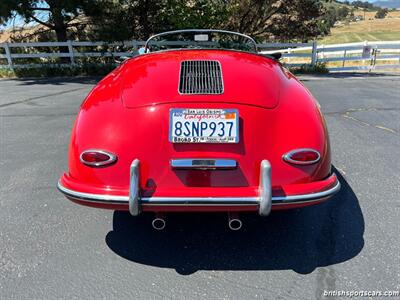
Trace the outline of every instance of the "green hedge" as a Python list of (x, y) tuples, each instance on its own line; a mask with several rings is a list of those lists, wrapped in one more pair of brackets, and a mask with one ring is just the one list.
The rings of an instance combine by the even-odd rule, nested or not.
[(85, 76), (103, 76), (107, 74), (115, 68), (117, 64), (82, 64), (80, 65), (73, 65), (69, 66), (63, 65), (45, 65), (37, 67), (0, 68), (0, 78), (11, 78), (15, 77), (19, 78), (28, 77), (37, 77), (41, 78), (50, 77), (62, 77)]
[(325, 74), (329, 73), (329, 71), (324, 63), (318, 63), (314, 66), (309, 65), (305, 65), (298, 67), (292, 67), (288, 69), (294, 74)]
[[(74, 65), (45, 65), (38, 67), (24, 68), (26, 67), (10, 68), (0, 68), (0, 78), (11, 78), (36, 77), (40, 78), (53, 77), (62, 77), (85, 76), (103, 76), (107, 74), (115, 68), (117, 64), (84, 63), (86, 64)], [(329, 72), (325, 65), (326, 64), (318, 64), (314, 66), (306, 65), (298, 67), (289, 68), (292, 73), (297, 74), (325, 74)]]

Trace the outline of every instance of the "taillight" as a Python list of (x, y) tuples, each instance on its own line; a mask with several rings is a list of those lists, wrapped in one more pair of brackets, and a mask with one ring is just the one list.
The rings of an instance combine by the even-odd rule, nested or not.
[(317, 163), (320, 159), (320, 155), (319, 152), (313, 149), (296, 149), (287, 153), (283, 156), (283, 160), (287, 162), (292, 164), (303, 165), (308, 165)]
[(101, 150), (91, 149), (82, 152), (80, 158), (81, 162), (86, 165), (94, 167), (97, 167), (109, 165), (115, 162), (117, 158), (115, 155), (109, 152)]

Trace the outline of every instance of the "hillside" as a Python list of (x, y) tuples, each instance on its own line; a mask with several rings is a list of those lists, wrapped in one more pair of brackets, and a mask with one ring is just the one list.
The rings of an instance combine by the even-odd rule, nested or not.
[(339, 1), (333, 1), (327, 2), (323, 1), (323, 4), (325, 8), (333, 7), (336, 8), (344, 7), (345, 6), (349, 8), (349, 9), (354, 8), (350, 5), (348, 5)]
[[(388, 41), (393, 40), (400, 40), (400, 11), (390, 11), (385, 19), (374, 19), (375, 12), (365, 12), (365, 19), (357, 22), (351, 22), (347, 24), (343, 23), (332, 28), (330, 35), (320, 39), (319, 43), (327, 44), (346, 43), (355, 42), (384, 40)], [(360, 10), (355, 12), (355, 15), (364, 16), (364, 12)]]

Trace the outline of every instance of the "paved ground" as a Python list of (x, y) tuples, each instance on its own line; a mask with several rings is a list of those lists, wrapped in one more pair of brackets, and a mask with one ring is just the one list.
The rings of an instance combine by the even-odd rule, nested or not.
[(334, 165), (341, 175), (342, 191), (333, 200), (320, 206), (273, 214), (267, 219), (244, 217), (245, 228), (240, 232), (228, 232), (224, 215), (171, 216), (168, 221), (168, 229), (162, 233), (151, 230), (149, 215), (133, 219), (125, 213), (86, 208), (70, 203), (55, 188), (58, 177), (66, 167), (67, 146), (71, 127), (80, 103), (96, 81), (87, 79), (65, 80), (0, 80), (0, 299), (90, 299), (216, 298), (307, 299), (320, 299), (324, 290), (400, 290), (399, 227), (400, 201), (399, 197), (400, 167), (399, 159), (400, 139), (400, 76), (362, 76), (342, 76), (317, 78), (303, 77), (304, 82), (319, 100), (326, 117), (330, 131)]

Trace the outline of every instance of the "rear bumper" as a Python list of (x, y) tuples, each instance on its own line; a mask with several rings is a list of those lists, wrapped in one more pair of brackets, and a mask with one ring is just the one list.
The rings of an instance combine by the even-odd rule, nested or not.
[[(189, 197), (185, 198), (181, 197), (144, 197), (140, 199), (142, 206), (175, 206), (179, 205), (192, 206), (214, 206), (212, 205), (221, 206), (259, 206), (259, 197)], [(126, 210), (128, 210), (129, 196), (119, 196), (103, 194), (95, 194), (85, 193), (69, 189), (63, 186), (61, 182), (58, 182), (58, 189), (69, 199), (88, 203), (86, 204), (94, 203), (110, 205), (110, 209), (113, 209), (113, 206), (126, 206)], [(334, 186), (322, 191), (306, 194), (279, 196), (272, 196), (272, 206), (280, 206), (298, 204), (309, 204), (322, 201), (332, 196), (340, 190), (340, 184), (338, 180)]]
[(309, 183), (290, 185), (276, 189), (271, 188), (270, 167), (268, 162), (266, 165), (261, 164), (260, 177), (260, 184), (258, 195), (253, 195), (246, 197), (140, 197), (138, 186), (138, 163), (131, 170), (131, 182), (129, 194), (119, 194), (121, 195), (108, 194), (107, 191), (92, 193), (81, 191), (72, 186), (71, 182), (67, 180), (65, 173), (58, 183), (58, 189), (69, 199), (80, 204), (94, 207), (119, 210), (129, 210), (131, 214), (136, 215), (143, 211), (153, 211), (157, 212), (164, 211), (259, 211), (260, 215), (268, 215), (271, 209), (287, 209), (294, 208), (316, 204), (325, 200), (332, 196), (340, 190), (340, 183), (334, 173), (324, 180)]

